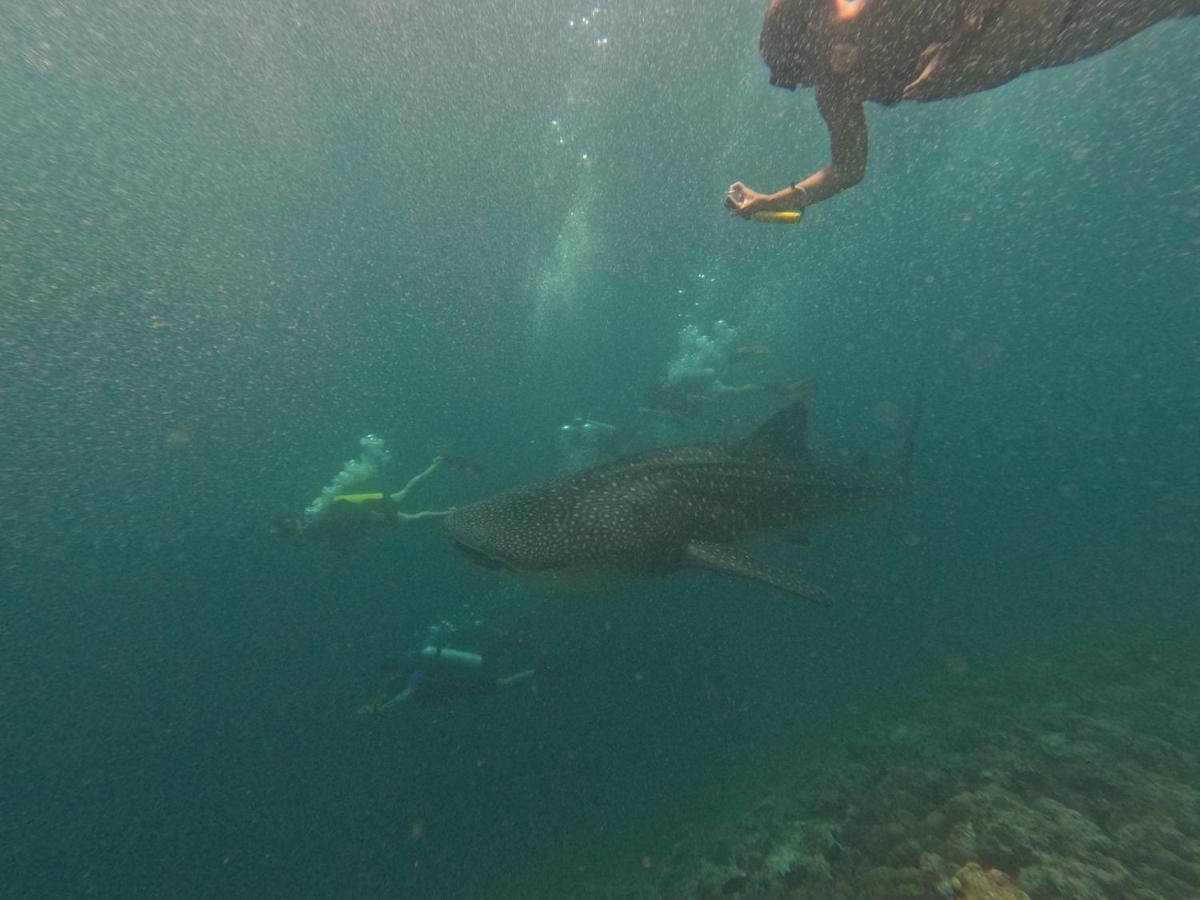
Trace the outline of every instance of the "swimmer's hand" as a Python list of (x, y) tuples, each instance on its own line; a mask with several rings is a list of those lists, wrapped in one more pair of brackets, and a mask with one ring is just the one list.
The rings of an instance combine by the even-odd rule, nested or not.
[(902, 99), (911, 99), (925, 87), (928, 82), (951, 62), (958, 53), (959, 47), (957, 42), (948, 42), (944, 43), (934, 43), (925, 48), (918, 59), (919, 76), (903, 88)]
[(756, 212), (771, 211), (770, 202), (771, 198), (767, 195), (761, 194), (749, 188), (740, 182), (734, 182), (729, 188), (724, 199), (724, 205), (733, 214), (749, 220)]
[(918, 76), (904, 88), (901, 99), (914, 99), (933, 79), (943, 76), (968, 45), (985, 31), (986, 27), (1003, 15), (1010, 0), (967, 0), (960, 28), (948, 41), (931, 43), (922, 52), (917, 60)]

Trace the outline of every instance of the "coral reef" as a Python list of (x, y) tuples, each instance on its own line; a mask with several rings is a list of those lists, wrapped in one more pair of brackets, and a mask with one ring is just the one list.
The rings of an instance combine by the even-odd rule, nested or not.
[(735, 820), (678, 843), (669, 858), (633, 882), (599, 896), (667, 900), (1005, 900), (1144, 900), (1200, 896), (1200, 667), (1186, 653), (1171, 665), (1148, 652), (1124, 652), (1098, 661), (1094, 652), (1072, 666), (1046, 651), (988, 667), (956, 661), (940, 674), (940, 683), (906, 708), (900, 703), (865, 727), (857, 721), (854, 736)]
[(939, 891), (943, 896), (952, 900), (1030, 900), (1028, 895), (1014, 885), (1010, 877), (996, 869), (985, 870), (975, 862), (965, 866), (952, 878), (939, 885)]

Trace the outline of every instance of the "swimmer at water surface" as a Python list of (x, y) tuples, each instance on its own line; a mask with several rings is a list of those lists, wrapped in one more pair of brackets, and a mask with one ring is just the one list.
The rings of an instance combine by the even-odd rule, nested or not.
[(868, 132), (864, 106), (867, 100), (888, 105), (902, 100), (929, 101), (965, 95), (999, 86), (1027, 72), (1067, 64), (1108, 50), (1161, 20), (1200, 14), (1200, 0), (772, 0), (765, 14), (759, 50), (770, 71), (770, 84), (788, 89), (815, 87), (818, 109), (829, 131), (832, 162), (818, 171), (773, 193), (759, 193), (738, 180), (729, 187), (724, 204), (733, 214), (749, 219), (758, 214), (805, 209), (857, 184), (867, 174)]

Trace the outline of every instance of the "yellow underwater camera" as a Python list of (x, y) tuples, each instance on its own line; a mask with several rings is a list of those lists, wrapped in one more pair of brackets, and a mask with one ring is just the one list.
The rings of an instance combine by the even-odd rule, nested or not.
[(762, 211), (751, 214), (750, 218), (755, 221), (768, 223), (781, 224), (799, 224), (803, 218), (803, 212), (798, 210), (791, 211)]

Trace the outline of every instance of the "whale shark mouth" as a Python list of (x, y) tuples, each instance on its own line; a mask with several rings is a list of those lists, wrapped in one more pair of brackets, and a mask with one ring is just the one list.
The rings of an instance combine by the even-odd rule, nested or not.
[(484, 552), (452, 536), (450, 540), (453, 547), (471, 562), (475, 564), (493, 571), (504, 572), (511, 572), (516, 571), (503, 561)]

